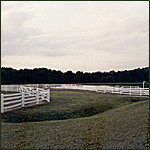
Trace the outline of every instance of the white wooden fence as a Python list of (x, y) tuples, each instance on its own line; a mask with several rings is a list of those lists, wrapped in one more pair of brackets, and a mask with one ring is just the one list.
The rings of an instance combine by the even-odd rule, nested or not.
[(40, 88), (28, 87), (16, 85), (11, 85), (3, 86), (2, 84), (1, 89), (3, 91), (16, 91), (19, 93), (7, 94), (1, 94), (1, 113), (2, 113), (16, 109), (33, 105), (35, 105), (39, 104), (43, 101), (51, 102), (50, 101), (50, 89), (45, 90), (45, 89)]
[(21, 89), (28, 89), (26, 88), (30, 89), (33, 88), (31, 89), (35, 88), (34, 89), (38, 88), (38, 84), (31, 84), (33, 85), (29, 84), (27, 85), (1, 85), (1, 90), (4, 91), (17, 91), (18, 92), (23, 90)]
[(59, 85), (51, 85), (51, 88), (67, 89), (74, 89), (83, 90), (94, 91), (104, 93), (108, 93), (123, 94), (134, 96), (149, 96), (149, 88), (141, 88), (137, 86), (107, 86), (103, 85), (97, 86), (91, 85), (93, 86), (89, 85), (85, 85), (71, 84), (60, 84), (62, 85), (57, 86)]
[[(1, 85), (1, 90), (4, 91), (16, 91), (19, 93), (9, 94), (1, 94), (1, 113), (3, 113), (19, 107), (19, 108), (28, 106), (30, 104), (38, 104), (42, 101), (45, 101), (50, 102), (50, 88), (69, 89), (86, 90), (90, 91), (94, 91), (103, 93), (107, 93), (124, 94), (132, 96), (149, 96), (149, 88), (141, 88), (137, 86), (108, 86), (102, 85), (98, 86), (90, 85), (69, 84), (46, 84), (40, 85), (34, 84), (36, 85), (25, 85), (27, 86), (19, 85)], [(37, 88), (41, 86), (43, 87), (44, 88), (40, 88)], [(42, 89), (45, 88), (49, 88), (47, 89)]]

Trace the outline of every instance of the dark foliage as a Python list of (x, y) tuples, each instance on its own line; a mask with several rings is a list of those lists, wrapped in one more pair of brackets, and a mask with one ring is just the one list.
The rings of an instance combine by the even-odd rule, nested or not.
[(8, 68), (2, 67), (1, 70), (1, 84), (44, 84), (71, 83), (117, 83), (136, 82), (142, 82), (144, 81), (149, 82), (149, 67), (143, 68), (142, 69), (138, 68), (133, 70), (129, 70), (114, 72), (116, 71), (104, 72), (95, 72), (91, 73), (85, 72), (85, 73), (78, 71), (75, 73), (71, 72), (73, 71), (68, 71), (64, 73), (60, 71), (53, 70), (45, 68), (36, 68), (32, 70), (33, 69), (24, 69), (16, 70), (12, 68)]

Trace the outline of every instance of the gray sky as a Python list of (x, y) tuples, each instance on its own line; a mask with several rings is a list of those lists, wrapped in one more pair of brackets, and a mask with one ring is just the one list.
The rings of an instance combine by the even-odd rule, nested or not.
[(52, 1), (1, 1), (1, 8), (1, 66), (12, 67), (17, 69), (24, 68), (44, 67), (63, 71), (72, 70), (73, 72), (80, 71), (92, 72), (96, 71), (125, 70), (149, 66), (149, 1), (135, 1), (137, 2), (129, 1), (111, 1), (107, 2), (97, 1), (93, 2), (85, 1), (68, 2)]

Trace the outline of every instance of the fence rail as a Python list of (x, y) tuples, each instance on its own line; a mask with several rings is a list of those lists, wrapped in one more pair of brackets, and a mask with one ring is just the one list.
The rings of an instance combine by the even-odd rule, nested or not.
[(66, 89), (74, 89), (83, 90), (94, 91), (104, 93), (109, 93), (122, 94), (134, 96), (149, 96), (149, 88), (141, 88), (137, 86), (113, 86), (97, 85), (98, 86), (91, 85), (93, 86), (89, 85), (85, 85), (69, 84), (63, 84), (61, 85), (51, 85), (51, 88)]
[(31, 87), (30, 88), (28, 87), (16, 85), (2, 85), (1, 88), (1, 90), (6, 91), (15, 91), (19, 93), (7, 94), (1, 94), (1, 113), (2, 113), (13, 110), (14, 109), (22, 108), (23, 107), (27, 107), (32, 105), (36, 105), (44, 101), (50, 102), (50, 89), (47, 89), (47, 90), (39, 88)]
[(47, 84), (39, 85), (35, 84), (33, 85), (25, 85), (27, 86), (19, 85), (1, 85), (1, 90), (4, 91), (16, 91), (19, 93), (7, 94), (1, 94), (1, 113), (3, 113), (7, 111), (10, 111), (10, 109), (25, 107), (30, 104), (34, 104), (32, 103), (38, 104), (43, 101), (51, 102), (50, 101), (50, 88), (67, 89), (74, 89), (81, 90), (94, 91), (104, 93), (106, 93), (121, 94), (133, 96), (149, 96), (149, 88), (141, 88), (137, 86), (114, 86), (96, 85), (97, 86), (92, 85), (88, 85), (70, 84)]
[(73, 89), (84, 90), (100, 92), (105, 93), (123, 94), (127, 95), (136, 96), (149, 96), (149, 88), (142, 88), (138, 86), (117, 86), (101, 85), (88, 85), (72, 84), (45, 84), (44, 83), (43, 88), (50, 88), (67, 89)]

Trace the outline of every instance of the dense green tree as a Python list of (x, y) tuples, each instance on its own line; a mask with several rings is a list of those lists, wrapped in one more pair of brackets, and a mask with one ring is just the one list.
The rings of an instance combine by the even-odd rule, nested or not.
[(8, 68), (2, 67), (1, 70), (1, 84), (44, 84), (63, 83), (117, 83), (136, 82), (142, 82), (144, 81), (149, 82), (149, 67), (143, 68), (142, 69), (138, 68), (133, 70), (129, 70), (114, 72), (116, 71), (104, 72), (96, 72), (90, 73), (86, 72), (84, 73), (80, 71), (78, 71), (75, 73), (74, 73), (70, 70), (64, 73), (59, 70), (59, 71), (49, 69), (45, 68), (34, 68), (33, 70), (31, 69), (23, 69), (17, 70), (12, 68)]

